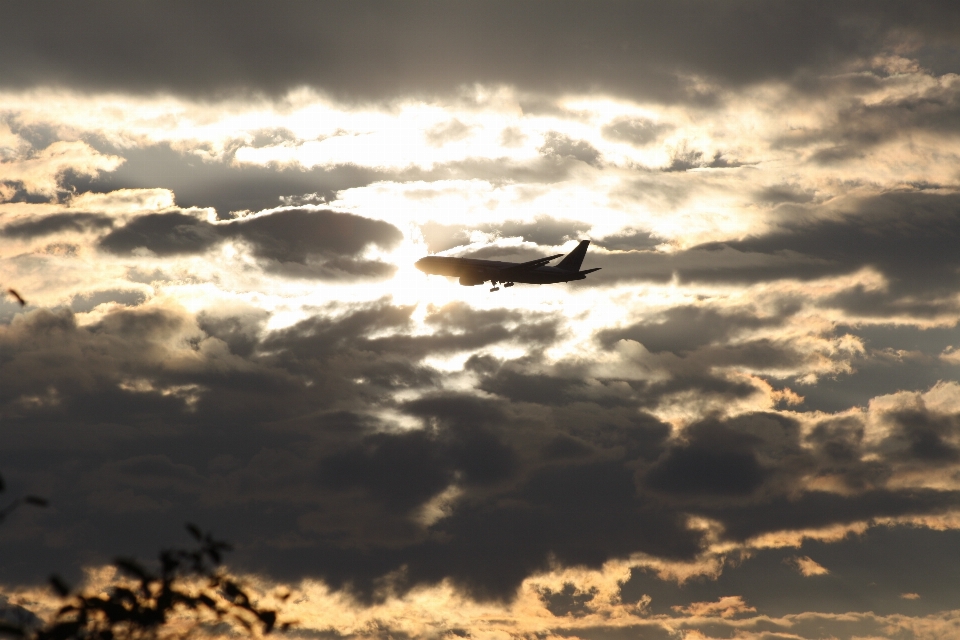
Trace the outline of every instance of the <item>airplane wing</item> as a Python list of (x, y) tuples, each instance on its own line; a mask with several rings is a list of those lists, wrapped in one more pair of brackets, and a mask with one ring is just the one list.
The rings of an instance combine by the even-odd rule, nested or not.
[(497, 274), (497, 278), (502, 281), (506, 281), (513, 277), (526, 272), (531, 271), (565, 254), (559, 254), (551, 256), (501, 268)]

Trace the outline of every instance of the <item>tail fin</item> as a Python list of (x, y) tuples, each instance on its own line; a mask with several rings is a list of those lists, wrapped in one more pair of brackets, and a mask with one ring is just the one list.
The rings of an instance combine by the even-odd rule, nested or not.
[(578, 271), (582, 263), (590, 241), (588, 240), (584, 240), (579, 243), (577, 247), (566, 256), (561, 262), (556, 265), (557, 268), (572, 271)]

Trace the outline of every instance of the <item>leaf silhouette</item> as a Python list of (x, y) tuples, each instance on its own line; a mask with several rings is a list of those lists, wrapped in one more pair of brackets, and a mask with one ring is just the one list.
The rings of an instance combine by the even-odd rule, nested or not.
[(200, 541), (204, 538), (201, 531), (196, 525), (191, 523), (187, 523), (186, 526), (187, 531), (197, 540)]
[(70, 593), (70, 587), (57, 575), (55, 574), (50, 576), (49, 581), (55, 592), (62, 597), (67, 597)]

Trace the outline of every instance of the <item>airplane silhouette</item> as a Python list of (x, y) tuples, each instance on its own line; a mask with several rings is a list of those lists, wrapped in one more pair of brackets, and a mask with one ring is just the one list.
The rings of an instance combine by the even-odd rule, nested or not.
[(511, 287), (516, 283), (539, 284), (551, 284), (585, 279), (586, 275), (600, 269), (596, 268), (579, 271), (590, 241), (584, 240), (556, 266), (548, 266), (547, 263), (563, 255), (559, 254), (522, 263), (438, 256), (428, 256), (416, 261), (415, 267), (426, 274), (459, 277), (459, 284), (466, 286), (480, 285), (489, 280), (493, 286), (492, 291), (498, 291), (501, 283), (506, 287)]

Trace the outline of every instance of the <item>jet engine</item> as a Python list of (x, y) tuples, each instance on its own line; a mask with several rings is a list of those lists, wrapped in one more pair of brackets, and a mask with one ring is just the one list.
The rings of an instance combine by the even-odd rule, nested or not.
[(483, 284), (485, 280), (484, 280), (483, 276), (473, 275), (464, 275), (459, 277), (459, 284), (463, 286), (474, 286)]

